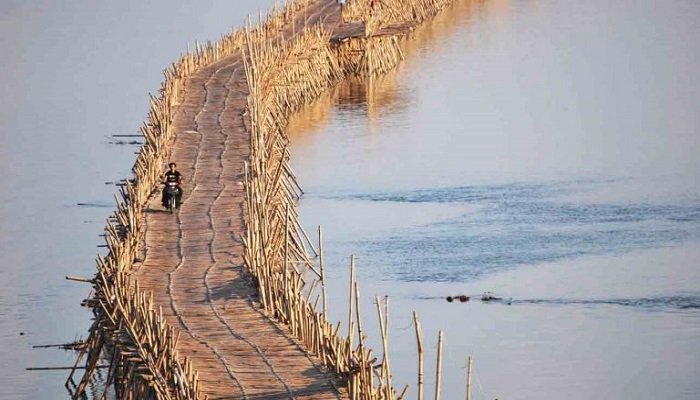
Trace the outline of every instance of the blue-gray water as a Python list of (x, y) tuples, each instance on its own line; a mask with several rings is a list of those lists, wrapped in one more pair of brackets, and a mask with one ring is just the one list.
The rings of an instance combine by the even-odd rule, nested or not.
[[(372, 345), (379, 348), (373, 295), (390, 296), (392, 366), (397, 387), (409, 382), (410, 399), (415, 395), (416, 353), (411, 311), (419, 312), (426, 341), (426, 395), (432, 396), (438, 329), (444, 329), (443, 398), (464, 398), (467, 356), (475, 357), (474, 399), (700, 399), (700, 80), (700, 3), (693, 1), (502, 1), (461, 2), (406, 43), (406, 60), (395, 73), (370, 83), (349, 83), (307, 109), (292, 122), (292, 164), (307, 192), (301, 203), (301, 216), (309, 231), (323, 224), (331, 310), (337, 319), (346, 320), (348, 256), (355, 253), (363, 298), (362, 310)], [(504, 301), (481, 303), (480, 294), (489, 290)], [(445, 301), (445, 296), (471, 295), (467, 303)]]
[[(694, 399), (700, 397), (700, 281), (698, 227), (700, 152), (697, 105), (700, 99), (699, 5), (693, 1), (488, 1), (462, 5), (445, 14), (407, 44), (405, 64), (370, 90), (361, 85), (347, 85), (295, 121), (293, 164), (308, 194), (301, 204), (302, 220), (310, 227), (323, 224), (333, 315), (345, 319), (348, 254), (357, 253), (367, 331), (377, 349), (371, 296), (390, 295), (392, 331), (390, 344), (396, 385), (411, 383), (409, 393), (415, 394), (415, 347), (409, 312), (419, 311), (427, 341), (426, 382), (430, 393), (437, 329), (446, 331), (443, 398), (462, 398), (466, 355), (475, 356), (475, 399), (582, 398)], [(56, 350), (33, 350), (30, 345), (67, 342), (85, 334), (91, 315), (77, 305), (89, 294), (87, 285), (63, 280), (65, 275), (91, 276), (105, 218), (111, 211), (113, 186), (103, 184), (127, 176), (137, 147), (109, 145), (105, 135), (136, 132), (147, 110), (147, 92), (157, 90), (162, 70), (190, 42), (215, 38), (262, 5), (239, 1), (117, 3), (4, 1), (0, 3), (0, 49), (3, 53), (0, 99), (0, 253), (0, 399), (51, 399), (64, 397), (65, 372), (26, 372), (26, 366), (68, 366), (74, 354)], [(511, 304), (445, 303), (444, 295), (477, 294), (487, 290), (511, 299)]]
[[(108, 136), (114, 134), (136, 134), (148, 110), (148, 92), (156, 92), (162, 80), (162, 70), (177, 59), (188, 43), (218, 38), (260, 7), (268, 7), (273, 2), (223, 1), (126, 1), (118, 2), (1, 0), (0, 5), (0, 151), (0, 368), (0, 399), (46, 399), (69, 398), (63, 386), (68, 371), (28, 372), (24, 368), (73, 365), (74, 353), (53, 349), (31, 349), (32, 345), (67, 343), (87, 334), (91, 314), (80, 307), (80, 301), (89, 295), (89, 285), (66, 281), (65, 275), (90, 276), (95, 272), (94, 259), (106, 217), (111, 213), (115, 186), (105, 184), (128, 176), (137, 146), (110, 146)], [(78, 202), (93, 204), (90, 208), (76, 206)]]

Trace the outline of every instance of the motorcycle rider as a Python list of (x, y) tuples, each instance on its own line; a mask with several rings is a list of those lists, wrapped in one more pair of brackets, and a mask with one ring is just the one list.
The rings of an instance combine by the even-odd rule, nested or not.
[(179, 190), (179, 195), (177, 200), (177, 204), (180, 205), (182, 204), (183, 191), (181, 185), (183, 178), (182, 174), (176, 170), (176, 163), (172, 162), (169, 165), (169, 169), (163, 176), (162, 183), (166, 185), (163, 189), (162, 194), (162, 203), (163, 207), (167, 208), (166, 194), (167, 184), (173, 182), (177, 183), (177, 186)]

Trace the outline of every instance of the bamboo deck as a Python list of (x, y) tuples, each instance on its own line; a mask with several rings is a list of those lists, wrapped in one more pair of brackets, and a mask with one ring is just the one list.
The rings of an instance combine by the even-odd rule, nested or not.
[(243, 231), (243, 165), (249, 154), (249, 137), (242, 120), (242, 114), (246, 104), (247, 88), (241, 57), (233, 56), (204, 69), (186, 82), (184, 103), (180, 107), (173, 123), (177, 134), (170, 159), (178, 161), (179, 170), (189, 179), (184, 183), (185, 201), (177, 215), (172, 215), (161, 209), (159, 195), (152, 199), (146, 213), (146, 257), (136, 276), (142, 288), (153, 291), (156, 304), (162, 306), (167, 321), (184, 332), (180, 335), (179, 352), (190, 359), (194, 368), (200, 372), (201, 391), (211, 399), (262, 398), (336, 399), (340, 396), (331, 383), (333, 377), (325, 373), (274, 324), (252, 306), (250, 299), (256, 293), (242, 266), (242, 245), (239, 238)]
[[(146, 210), (146, 256), (136, 275), (141, 288), (154, 293), (155, 304), (161, 306), (167, 322), (182, 331), (178, 345), (180, 354), (189, 358), (194, 369), (199, 371), (200, 391), (210, 399), (334, 399), (347, 397), (337, 387), (336, 376), (325, 371), (281, 329), (251, 303), (256, 291), (243, 265), (241, 235), (244, 231), (243, 203), (244, 199), (243, 176), (244, 164), (249, 158), (249, 133), (243, 121), (248, 89), (241, 53), (228, 57), (199, 71), (185, 83), (183, 103), (179, 107), (173, 122), (176, 135), (170, 159), (177, 162), (179, 171), (186, 177), (184, 202), (177, 215), (171, 215), (161, 207), (159, 193), (151, 199)], [(331, 0), (316, 2), (305, 17), (308, 26), (320, 20), (330, 25), (338, 24), (338, 7)], [(306, 23), (299, 21), (295, 30), (300, 30)]]

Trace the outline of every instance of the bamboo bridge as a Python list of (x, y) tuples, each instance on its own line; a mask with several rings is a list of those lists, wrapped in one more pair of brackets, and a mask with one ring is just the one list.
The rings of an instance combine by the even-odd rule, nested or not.
[[(84, 361), (85, 373), (76, 385), (72, 372), (66, 385), (76, 399), (84, 395), (99, 363), (110, 363), (105, 386), (123, 399), (391, 399), (403, 397), (393, 389), (386, 349), (386, 325), (380, 300), (377, 304), (385, 355), (378, 361), (365, 346), (359, 307), (359, 285), (352, 280), (347, 332), (327, 321), (324, 269), (312, 261), (309, 253), (322, 256), (300, 224), (293, 204), (302, 193), (290, 167), (285, 128), (289, 115), (349, 75), (378, 75), (394, 67), (402, 57), (397, 38), (451, 3), (447, 0), (386, 0), (370, 11), (367, 1), (352, 1), (341, 10), (335, 0), (295, 0), (270, 12), (267, 18), (223, 37), (219, 42), (198, 47), (167, 70), (160, 96), (152, 98), (148, 120), (141, 129), (146, 141), (134, 165), (134, 178), (127, 180), (106, 228), (108, 255), (99, 258), (92, 296), (84, 302), (94, 310), (95, 320), (85, 347), (76, 361), (76, 368)], [(184, 176), (184, 203), (174, 216), (160, 206), (159, 177), (166, 161), (174, 161)]]

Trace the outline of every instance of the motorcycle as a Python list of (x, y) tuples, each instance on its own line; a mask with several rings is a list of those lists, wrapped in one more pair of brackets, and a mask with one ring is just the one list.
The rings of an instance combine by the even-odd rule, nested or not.
[(167, 182), (165, 189), (165, 204), (167, 209), (172, 213), (179, 208), (180, 204), (180, 200), (181, 190), (177, 182)]

